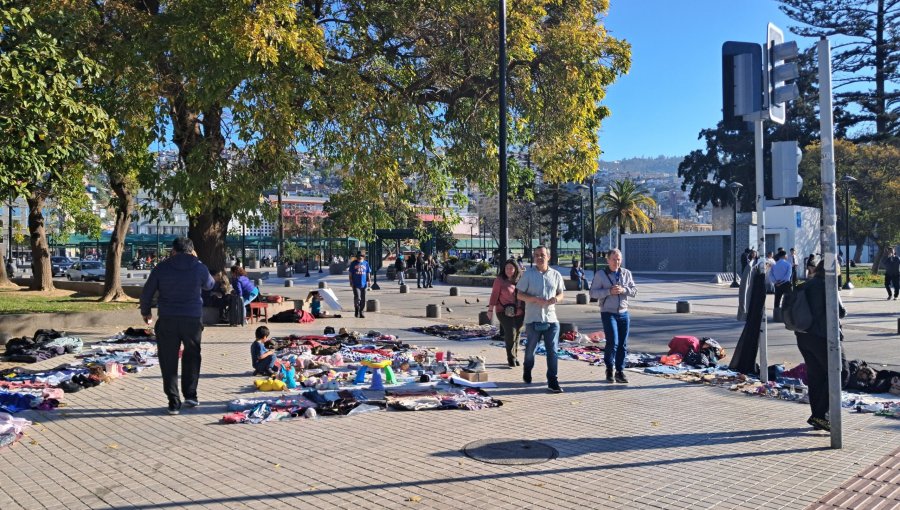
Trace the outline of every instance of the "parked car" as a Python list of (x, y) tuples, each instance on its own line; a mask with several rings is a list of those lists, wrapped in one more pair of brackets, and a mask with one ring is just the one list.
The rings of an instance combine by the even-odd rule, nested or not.
[(67, 271), (75, 262), (66, 257), (62, 256), (51, 256), (51, 262), (52, 276), (65, 276)]
[(79, 281), (104, 281), (105, 273), (105, 267), (100, 261), (80, 261), (75, 263), (67, 270), (66, 275), (67, 279)]

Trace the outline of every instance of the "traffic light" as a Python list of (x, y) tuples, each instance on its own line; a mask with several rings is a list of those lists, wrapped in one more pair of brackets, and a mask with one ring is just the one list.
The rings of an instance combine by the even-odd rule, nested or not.
[(784, 142), (773, 142), (771, 147), (772, 157), (772, 199), (796, 198), (802, 186), (802, 179), (799, 175), (799, 165), (802, 158), (802, 154), (797, 141), (788, 141)]
[(742, 129), (746, 127), (746, 120), (744, 116), (763, 111), (763, 96), (762, 49), (761, 45), (754, 43), (728, 41), (723, 44), (722, 51), (723, 105), (723, 121), (726, 129)]
[(771, 121), (782, 124), (786, 121), (786, 112), (785, 103), (799, 97), (799, 89), (795, 82), (799, 75), (799, 69), (796, 61), (799, 56), (799, 50), (796, 41), (784, 41), (784, 34), (778, 27), (769, 22), (767, 30), (765, 77), (766, 81), (766, 105)]

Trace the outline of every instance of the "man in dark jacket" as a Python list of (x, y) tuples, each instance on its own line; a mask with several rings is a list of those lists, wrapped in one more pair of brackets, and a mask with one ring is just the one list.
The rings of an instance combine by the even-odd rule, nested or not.
[(151, 302), (157, 292), (158, 319), (155, 327), (158, 349), (158, 355), (164, 391), (168, 398), (168, 414), (179, 415), (182, 403), (178, 388), (178, 352), (183, 343), (181, 392), (185, 398), (184, 403), (191, 407), (199, 405), (197, 390), (201, 362), (202, 310), (201, 290), (211, 290), (215, 284), (207, 267), (196, 257), (192, 241), (187, 238), (177, 238), (173, 243), (172, 256), (164, 260), (152, 270), (143, 288), (140, 301), (141, 314), (148, 325), (152, 322)]
[(892, 299), (891, 287), (893, 287), (893, 299), (897, 300), (900, 293), (900, 257), (897, 256), (893, 247), (889, 248), (888, 256), (884, 259), (883, 263), (885, 271), (885, 277), (884, 284), (888, 294), (888, 299)]
[[(827, 357), (828, 349), (826, 311), (826, 293), (824, 260), (818, 263), (814, 277), (799, 288), (805, 293), (812, 316), (823, 319), (814, 321), (812, 327), (805, 333), (795, 332), (798, 347), (804, 359), (807, 369), (809, 402), (812, 414), (807, 421), (815, 430), (830, 430), (830, 424), (828, 420), (829, 406), (828, 381), (828, 366)], [(838, 295), (839, 318), (843, 318), (847, 314)], [(841, 349), (842, 367), (846, 365), (843, 349)]]

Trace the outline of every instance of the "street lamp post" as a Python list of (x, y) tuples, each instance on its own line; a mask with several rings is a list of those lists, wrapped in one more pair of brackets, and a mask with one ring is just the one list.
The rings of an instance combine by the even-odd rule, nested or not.
[(855, 286), (851, 283), (850, 266), (850, 185), (857, 180), (853, 177), (849, 175), (845, 175), (840, 181), (844, 184), (845, 192), (845, 250), (846, 278), (842, 289), (848, 290), (852, 290)]
[(241, 241), (242, 259), (241, 257), (242, 266), (246, 268), (246, 228), (245, 223), (242, 219), (241, 232)]
[(306, 264), (305, 264), (306, 268), (304, 277), (310, 277), (309, 267), (310, 263), (310, 259), (309, 255), (310, 251), (309, 245), (310, 231), (311, 216), (307, 214), (306, 234), (306, 238), (304, 243)]
[(593, 273), (596, 274), (597, 270), (597, 263), (598, 255), (596, 233), (595, 216), (596, 218), (595, 197), (594, 174), (590, 178), (590, 205), (591, 221), (592, 259)]
[(731, 182), (728, 186), (733, 196), (734, 200), (733, 226), (732, 245), (733, 281), (731, 285), (732, 288), (739, 288), (740, 284), (738, 281), (737, 270), (738, 262), (736, 248), (736, 232), (737, 210), (739, 205), (738, 198), (740, 192), (743, 186), (740, 182)]
[(580, 225), (581, 229), (580, 246), (580, 254), (582, 266), (582, 269), (585, 265), (585, 240), (584, 217), (584, 196), (582, 192), (588, 189), (588, 186), (581, 184), (575, 187), (578, 189), (580, 201)]
[(325, 240), (324, 233), (324, 219), (320, 224), (319, 235), (318, 237), (319, 241), (318, 246), (319, 268), (319, 274), (323, 274), (323, 260), (325, 256), (324, 251)]

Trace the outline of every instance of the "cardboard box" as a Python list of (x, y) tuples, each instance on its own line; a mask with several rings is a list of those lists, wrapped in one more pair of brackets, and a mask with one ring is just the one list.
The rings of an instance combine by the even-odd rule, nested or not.
[(462, 370), (459, 375), (462, 378), (467, 380), (471, 382), (484, 382), (488, 381), (488, 372), (471, 372), (464, 370)]

